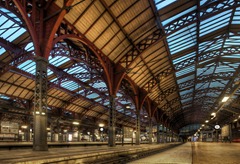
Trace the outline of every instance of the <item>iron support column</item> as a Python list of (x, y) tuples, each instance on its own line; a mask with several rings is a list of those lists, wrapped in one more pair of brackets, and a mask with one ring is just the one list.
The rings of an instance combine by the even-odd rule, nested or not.
[(157, 122), (157, 142), (159, 145), (160, 141), (160, 124), (161, 123)]
[(124, 144), (124, 127), (123, 125), (121, 129), (122, 133), (122, 147)]
[(164, 136), (164, 143), (167, 143), (167, 127), (163, 128), (165, 129)]
[(116, 117), (115, 112), (116, 114), (115, 107), (115, 98), (114, 96), (110, 96), (110, 103), (109, 116), (109, 120), (108, 135), (108, 146), (112, 147), (116, 146), (115, 141), (115, 132), (116, 126), (115, 128)]
[(152, 130), (152, 118), (149, 118), (149, 144), (152, 144), (152, 135), (153, 137)]
[(137, 110), (136, 113), (136, 145), (140, 145), (140, 110)]
[(37, 57), (36, 60), (36, 77), (35, 81), (34, 106), (34, 123), (33, 127), (34, 132), (33, 143), (33, 150), (38, 151), (46, 151), (48, 150), (47, 139), (47, 93), (47, 68), (48, 62), (45, 58), (41, 57)]

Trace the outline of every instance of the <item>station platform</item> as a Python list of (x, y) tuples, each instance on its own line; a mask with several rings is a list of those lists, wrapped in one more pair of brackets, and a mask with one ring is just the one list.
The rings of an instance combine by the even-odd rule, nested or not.
[[(205, 142), (192, 142), (182, 143), (176, 142), (174, 143), (154, 144), (148, 145), (150, 144), (133, 145), (129, 144), (124, 146), (118, 145), (115, 147), (108, 147), (105, 142), (100, 146), (93, 143), (81, 143), (81, 146), (71, 143), (72, 146), (68, 147), (50, 147), (48, 151), (34, 151), (29, 147), (21, 148), (21, 144), (23, 145), (27, 143), (17, 143), (19, 148), (10, 150), (6, 149), (0, 149), (0, 164), (44, 164), (48, 163), (57, 164), (105, 164), (109, 163), (114, 164), (161, 164), (206, 164), (240, 164), (240, 158), (239, 154), (240, 150), (240, 143)], [(0, 143), (2, 146), (8, 143)], [(53, 144), (58, 145), (58, 142)]]
[[(80, 142), (77, 146), (72, 143), (70, 147), (50, 147), (48, 151), (34, 151), (30, 148), (31, 144), (29, 143), (0, 143), (0, 147), (10, 145), (12, 144), (17, 145), (17, 149), (0, 149), (0, 163), (7, 164), (34, 164), (47, 163), (62, 164), (69, 163), (67, 164), (84, 163), (102, 164), (111, 163), (127, 163), (127, 161), (140, 158), (158, 152), (183, 144), (178, 142), (173, 143), (159, 144), (153, 144), (149, 145), (149, 144), (134, 145), (128, 144), (123, 146), (118, 144), (116, 147), (108, 147), (105, 143), (101, 143), (101, 146), (97, 145), (98, 146), (94, 145), (94, 142), (90, 143), (90, 142), (86, 143)], [(57, 145), (67, 144), (68, 143), (51, 143)], [(21, 144), (24, 147), (21, 150)], [(89, 146), (85, 145), (92, 144)]]
[(240, 154), (239, 156), (240, 148), (240, 144), (238, 143), (232, 143), (212, 142), (188, 142), (186, 143), (171, 149), (166, 150), (166, 151), (137, 160), (127, 163), (130, 164), (183, 164), (239, 164), (240, 162)]

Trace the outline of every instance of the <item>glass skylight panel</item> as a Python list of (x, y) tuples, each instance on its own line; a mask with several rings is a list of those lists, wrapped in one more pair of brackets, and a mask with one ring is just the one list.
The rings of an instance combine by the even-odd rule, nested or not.
[(0, 45), (0, 55), (1, 55), (5, 52), (7, 51), (2, 47)]
[(35, 75), (36, 69), (36, 63), (35, 62), (31, 60), (28, 60), (23, 63), (19, 65), (18, 65), (17, 69), (18, 68), (24, 71), (32, 74)]
[(232, 24), (240, 24), (240, 7), (238, 7), (238, 9), (237, 7), (233, 17)]
[(11, 33), (12, 32), (11, 36), (10, 34), (9, 37), (6, 39), (11, 42), (17, 38), (18, 37), (25, 32), (26, 32), (26, 30), (22, 28), (18, 28), (15, 30), (10, 30), (7, 32)]
[(193, 92), (193, 88), (190, 88), (192, 89), (182, 91), (180, 92), (180, 96), (182, 96), (186, 94), (191, 93)]
[(214, 73), (213, 70), (214, 72), (214, 67), (210, 67), (212, 68), (198, 68), (197, 71), (197, 76), (200, 76), (212, 74)]
[(181, 104), (182, 102), (183, 104), (187, 102), (192, 101), (192, 98), (189, 98), (181, 100)]
[(189, 76), (188, 76), (177, 80), (177, 81), (178, 84), (191, 80), (193, 80), (195, 76), (194, 74)]
[(240, 59), (240, 54), (234, 54), (230, 55), (225, 55), (221, 58), (233, 58)]
[(201, 6), (205, 4), (205, 3), (209, 1), (210, 0), (201, 0), (200, 3)]
[(207, 19), (201, 22), (200, 23), (200, 36), (202, 36), (217, 30), (223, 27), (228, 25), (229, 23), (230, 18), (232, 9), (227, 11), (223, 12)]
[(125, 105), (129, 103), (130, 102), (128, 102), (124, 100), (119, 101), (122, 102), (120, 103)]
[(33, 42), (29, 43), (28, 43), (24, 49), (27, 51), (31, 51), (34, 50)]
[(107, 87), (105, 83), (106, 82), (101, 81), (100, 83), (94, 83), (92, 86), (92, 87), (97, 88)]
[(171, 22), (189, 13), (195, 10), (196, 10), (196, 8), (198, 7), (194, 6), (190, 8), (186, 10), (185, 10), (182, 12), (175, 15), (170, 18), (163, 21), (162, 22), (163, 26), (164, 26), (170, 22)]
[(195, 65), (191, 66), (187, 66), (189, 67), (183, 69), (180, 71), (176, 72), (176, 77), (178, 77), (191, 72), (195, 71)]
[(215, 72), (217, 73), (220, 72), (234, 72), (236, 71), (232, 68), (228, 66), (223, 65), (219, 65), (219, 67), (217, 67)]
[(68, 70), (67, 71), (67, 73), (71, 74), (80, 73), (87, 73), (88, 72), (84, 67), (80, 66), (75, 66), (77, 67), (74, 67), (70, 69), (65, 69), (64, 71)]
[(155, 3), (156, 7), (158, 10), (163, 8), (167, 6), (176, 1), (178, 0), (155, 0)]
[(62, 87), (67, 89), (71, 91), (76, 90), (79, 86), (76, 82), (72, 81), (66, 81), (62, 83), (61, 84)]
[(229, 81), (225, 81), (221, 80), (221, 83), (217, 81), (213, 82), (212, 83), (211, 81), (210, 88), (219, 87), (224, 87), (227, 83)]
[(176, 64), (186, 60), (189, 58), (193, 58), (192, 57), (196, 56), (196, 52), (195, 51), (193, 52), (180, 57), (173, 60), (173, 64)]
[(213, 41), (208, 41), (201, 43), (200, 44), (199, 49), (199, 53), (208, 52), (208, 51), (217, 50), (221, 48), (224, 41), (224, 40), (223, 36), (219, 35), (221, 36), (215, 37)]
[(0, 98), (3, 99), (7, 99), (5, 100), (11, 99), (9, 97), (4, 95), (0, 94)]
[(54, 82), (59, 78), (55, 78), (51, 80), (50, 81), (50, 82)]
[(221, 92), (220, 91), (218, 92), (214, 91), (216, 92), (209, 92), (205, 95), (211, 97), (218, 97), (216, 96), (220, 95)]
[(99, 98), (95, 99), (96, 102), (98, 102), (102, 101), (102, 98)]
[(86, 96), (86, 97), (90, 99), (93, 99), (98, 97), (100, 96), (96, 93), (92, 93)]
[(70, 59), (66, 57), (62, 56), (55, 56), (53, 59), (52, 56), (49, 56), (49, 63), (57, 67), (69, 61)]
[(122, 97), (123, 95), (122, 94), (118, 92), (116, 95), (118, 97)]
[(191, 25), (183, 28), (184, 29), (179, 30), (176, 32), (167, 37), (167, 39), (170, 51), (172, 55), (178, 52), (193, 46), (196, 45), (196, 40), (197, 42), (196, 35), (196, 23), (195, 23)]
[[(18, 25), (19, 24), (14, 23), (13, 21), (8, 19), (8, 18), (3, 15), (0, 16), (1, 21), (0, 26), (0, 37), (1, 37), (11, 42), (24, 33), (26, 30)], [(0, 8), (3, 12), (10, 12), (2, 8)], [(14, 17), (15, 19), (19, 20), (15, 15), (11, 14), (11, 17), (15, 16)]]
[(196, 90), (200, 90), (203, 89), (203, 83), (199, 83), (195, 84), (195, 86)]
[(240, 36), (234, 36), (234, 34), (230, 33), (230, 37), (227, 39), (226, 39), (224, 47), (231, 47), (235, 46), (240, 47)]
[(110, 105), (109, 104), (109, 101), (105, 101), (103, 105), (106, 106)]
[(174, 41), (176, 41), (178, 39), (177, 36), (184, 36), (188, 34), (193, 33), (193, 34), (196, 33), (196, 23), (194, 23), (190, 25), (179, 30), (175, 32), (169, 36), (167, 38), (169, 42)]
[(208, 59), (205, 59), (200, 61), (199, 64), (200, 65), (204, 63), (208, 63), (206, 62), (210, 61), (214, 59), (212, 58)]
[(47, 75), (49, 76), (53, 74), (53, 73), (54, 72), (49, 69), (47, 69)]

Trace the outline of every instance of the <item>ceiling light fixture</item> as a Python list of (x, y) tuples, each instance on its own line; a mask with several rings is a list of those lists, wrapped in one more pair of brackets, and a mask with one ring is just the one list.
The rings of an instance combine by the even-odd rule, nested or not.
[(210, 121), (208, 120), (204, 121), (207, 123)]
[(129, 109), (130, 107), (130, 105), (127, 105), (126, 108)]
[(99, 123), (99, 127), (104, 127), (104, 124), (103, 123)]
[(79, 122), (73, 122), (74, 125), (79, 125)]
[(230, 97), (226, 96), (222, 99), (222, 102), (226, 102), (229, 98)]
[(213, 112), (212, 114), (211, 112), (211, 116), (215, 116), (217, 114)]

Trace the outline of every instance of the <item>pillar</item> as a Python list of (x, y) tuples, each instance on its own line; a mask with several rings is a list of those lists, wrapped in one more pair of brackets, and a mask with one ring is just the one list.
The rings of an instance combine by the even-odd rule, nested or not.
[(167, 127), (165, 127), (164, 138), (164, 143), (167, 143)]
[(157, 143), (158, 145), (161, 141), (160, 140), (160, 124), (161, 123), (157, 122)]
[(115, 126), (116, 118), (115, 111), (116, 113), (115, 108), (115, 98), (114, 96), (110, 96), (110, 102), (109, 115), (108, 136), (108, 146), (112, 147), (116, 146), (115, 141), (115, 132), (116, 128)]
[(121, 129), (122, 135), (122, 142), (121, 140), (122, 143), (122, 147), (124, 144), (124, 127), (123, 125)]
[(137, 110), (136, 113), (136, 145), (140, 145), (140, 110)]
[(231, 142), (233, 135), (232, 137), (232, 133), (233, 123), (230, 123), (229, 128), (229, 138), (228, 136), (229, 142)]
[(34, 106), (34, 113), (33, 117), (34, 119), (33, 128), (34, 132), (33, 143), (33, 150), (38, 151), (46, 151), (48, 150), (47, 139), (47, 129), (46, 131), (47, 125), (47, 68), (48, 62), (45, 58), (41, 57), (37, 57), (36, 60), (36, 77), (35, 81)]
[(169, 134), (168, 136), (169, 130), (166, 126), (166, 140), (167, 144), (169, 140)]
[(152, 135), (153, 137), (152, 130), (152, 118), (150, 116), (149, 121), (149, 144), (152, 144)]

